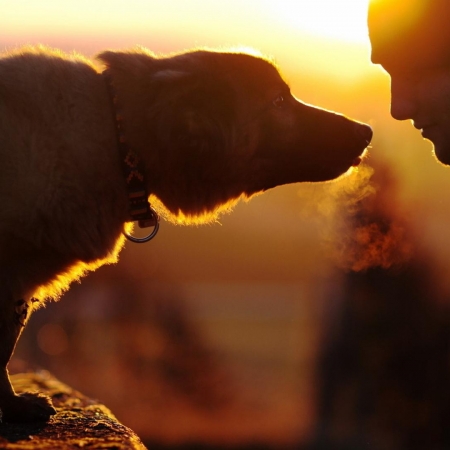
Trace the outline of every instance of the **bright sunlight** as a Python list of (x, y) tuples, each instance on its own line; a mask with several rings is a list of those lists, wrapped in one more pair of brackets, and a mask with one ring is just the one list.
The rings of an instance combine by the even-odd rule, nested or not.
[(326, 0), (300, 1), (294, 2), (290, 0), (276, 1), (278, 2), (267, 0), (265, 6), (270, 9), (275, 19), (279, 20), (287, 27), (294, 27), (304, 32), (327, 38), (356, 43), (367, 43), (367, 33), (366, 20), (368, 4), (368, 0)]
[(18, 0), (13, 7), (1, 11), (0, 26), (4, 38), (26, 39), (30, 42), (39, 39), (60, 36), (75, 35), (80, 38), (84, 35), (127, 34), (139, 34), (142, 38), (153, 35), (157, 32), (163, 33), (165, 37), (173, 39), (176, 35), (181, 36), (190, 30), (198, 36), (227, 36), (231, 44), (242, 44), (246, 36), (259, 35), (259, 40), (275, 40), (283, 34), (283, 30), (309, 34), (318, 37), (353, 43), (367, 43), (366, 17), (368, 0), (245, 0), (230, 0), (226, 2), (214, 0), (192, 0), (188, 2), (181, 0), (154, 1), (132, 0), (125, 2), (114, 0), (97, 0), (94, 4), (88, 0), (68, 0), (64, 2), (58, 2), (54, 0), (42, 0), (38, 3), (31, 0)]

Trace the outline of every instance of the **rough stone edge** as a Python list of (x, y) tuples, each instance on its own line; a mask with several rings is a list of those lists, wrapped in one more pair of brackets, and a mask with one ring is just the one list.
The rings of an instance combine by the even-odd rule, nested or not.
[(145, 450), (146, 448), (134, 432), (120, 423), (108, 408), (97, 401), (89, 398), (61, 382), (45, 371), (34, 372), (11, 375), (12, 382), (16, 392), (20, 393), (26, 391), (38, 391), (51, 397), (57, 413), (46, 423), (17, 424), (7, 423), (0, 424), (0, 448), (21, 450), (40, 449), (94, 449)]

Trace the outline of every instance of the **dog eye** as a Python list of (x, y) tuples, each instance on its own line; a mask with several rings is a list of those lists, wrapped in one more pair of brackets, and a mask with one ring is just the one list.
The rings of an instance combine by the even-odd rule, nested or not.
[(284, 106), (285, 100), (284, 96), (282, 95), (280, 95), (273, 100), (273, 105), (277, 108), (282, 108)]

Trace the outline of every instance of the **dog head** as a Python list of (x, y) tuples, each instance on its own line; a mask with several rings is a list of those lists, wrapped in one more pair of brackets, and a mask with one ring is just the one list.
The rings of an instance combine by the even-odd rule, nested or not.
[(359, 158), (371, 140), (372, 132), (369, 126), (351, 120), (341, 115), (308, 105), (296, 99), (274, 65), (264, 58), (242, 53), (223, 53), (211, 51), (193, 51), (169, 57), (157, 58), (146, 50), (131, 52), (105, 52), (99, 56), (111, 73), (124, 111), (125, 131), (129, 143), (140, 155), (147, 166), (150, 190), (174, 216), (204, 216), (230, 207), (230, 202), (283, 184), (307, 181), (327, 181), (344, 174), (351, 166), (359, 163)]

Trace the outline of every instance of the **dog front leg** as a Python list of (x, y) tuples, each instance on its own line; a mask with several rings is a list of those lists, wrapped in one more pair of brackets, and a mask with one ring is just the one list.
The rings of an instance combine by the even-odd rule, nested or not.
[(23, 393), (19, 395), (15, 393), (10, 381), (7, 368), (7, 365), (12, 355), (18, 340), (28, 320), (33, 308), (31, 300), (25, 300), (13, 301), (9, 297), (5, 303), (4, 299), (0, 300), (0, 341), (0, 412), (1, 421), (10, 422), (22, 422), (47, 421), (51, 415), (56, 413), (49, 398), (39, 393)]

